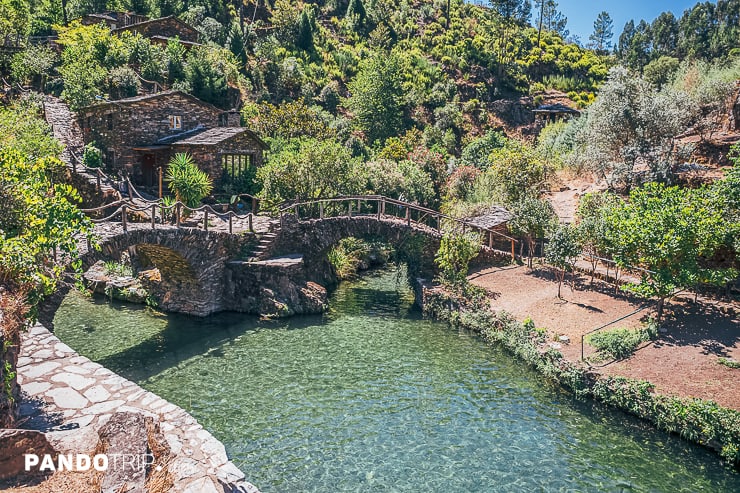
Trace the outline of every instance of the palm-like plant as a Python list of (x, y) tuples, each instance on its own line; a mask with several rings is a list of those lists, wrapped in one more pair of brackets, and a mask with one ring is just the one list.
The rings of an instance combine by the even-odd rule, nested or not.
[(175, 195), (176, 199), (190, 208), (195, 208), (199, 206), (202, 199), (209, 195), (213, 188), (211, 179), (206, 173), (198, 168), (195, 164), (192, 157), (186, 153), (177, 153), (171, 159), (168, 165), (167, 178), (169, 188)]

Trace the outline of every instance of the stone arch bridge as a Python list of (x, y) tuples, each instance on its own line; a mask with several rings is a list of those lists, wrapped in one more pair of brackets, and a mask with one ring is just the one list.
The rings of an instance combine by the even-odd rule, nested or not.
[[(286, 315), (322, 312), (326, 303), (326, 287), (337, 282), (327, 258), (328, 251), (342, 239), (349, 237), (384, 241), (406, 254), (411, 276), (429, 276), (435, 272), (433, 260), (442, 236), (442, 214), (415, 205), (376, 196), (363, 196), (292, 205), (281, 210), (279, 226), (276, 221), (270, 232), (262, 234), (247, 232), (232, 233), (148, 223), (105, 222), (96, 226), (100, 248), (84, 252), (81, 257), (85, 269), (102, 260), (119, 260), (126, 253), (146, 288), (164, 310), (203, 316), (220, 311), (228, 310), (267, 315)], [(505, 257), (509, 254), (484, 247), (484, 257)], [(481, 238), (491, 244), (492, 238), (490, 231)], [(342, 212), (329, 208), (330, 204), (342, 206)]]

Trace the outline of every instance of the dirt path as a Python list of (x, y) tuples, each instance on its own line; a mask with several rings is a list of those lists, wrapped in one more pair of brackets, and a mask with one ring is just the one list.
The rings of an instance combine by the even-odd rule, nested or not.
[[(740, 321), (710, 305), (677, 302), (669, 305), (670, 310), (663, 325), (667, 332), (660, 335), (657, 340), (644, 344), (627, 360), (597, 364), (594, 369), (604, 374), (618, 375), (651, 381), (660, 393), (713, 400), (724, 406), (740, 410), (740, 369), (732, 369), (718, 363), (720, 356), (740, 360)], [(597, 282), (591, 290), (587, 278), (581, 277), (574, 291), (564, 285), (562, 289), (563, 300), (557, 299), (557, 283), (547, 268), (530, 270), (523, 266), (492, 267), (475, 273), (468, 277), (475, 284), (497, 292), (490, 304), (495, 310), (507, 310), (519, 319), (531, 317), (537, 326), (547, 328), (553, 336), (553, 342), (568, 359), (578, 360), (581, 355), (581, 335), (595, 328), (632, 313), (643, 305), (640, 301), (620, 293), (615, 293), (612, 287)], [(649, 308), (610, 326), (610, 328), (639, 326), (651, 313)], [(562, 344), (556, 340), (561, 334), (570, 338), (570, 343)], [(586, 345), (585, 356), (593, 354), (593, 349)]]

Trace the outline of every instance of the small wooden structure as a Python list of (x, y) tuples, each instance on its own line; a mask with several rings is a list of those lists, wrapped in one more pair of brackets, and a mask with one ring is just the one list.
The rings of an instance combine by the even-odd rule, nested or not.
[(535, 115), (535, 121), (540, 123), (543, 126), (549, 123), (554, 123), (558, 121), (566, 121), (571, 118), (580, 116), (580, 111), (560, 103), (543, 105), (532, 111)]

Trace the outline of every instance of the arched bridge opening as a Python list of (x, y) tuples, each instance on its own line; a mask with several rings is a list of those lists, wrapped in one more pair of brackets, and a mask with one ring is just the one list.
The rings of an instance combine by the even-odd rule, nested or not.
[(245, 242), (249, 240), (247, 236), (188, 229), (169, 228), (153, 230), (147, 229), (131, 230), (104, 238), (100, 243), (100, 248), (86, 253), (82, 258), (84, 268), (88, 268), (99, 260), (120, 260), (124, 252), (128, 255), (135, 272), (148, 292), (164, 310), (204, 316), (225, 309), (222, 305), (223, 278), (226, 263), (241, 252)]

